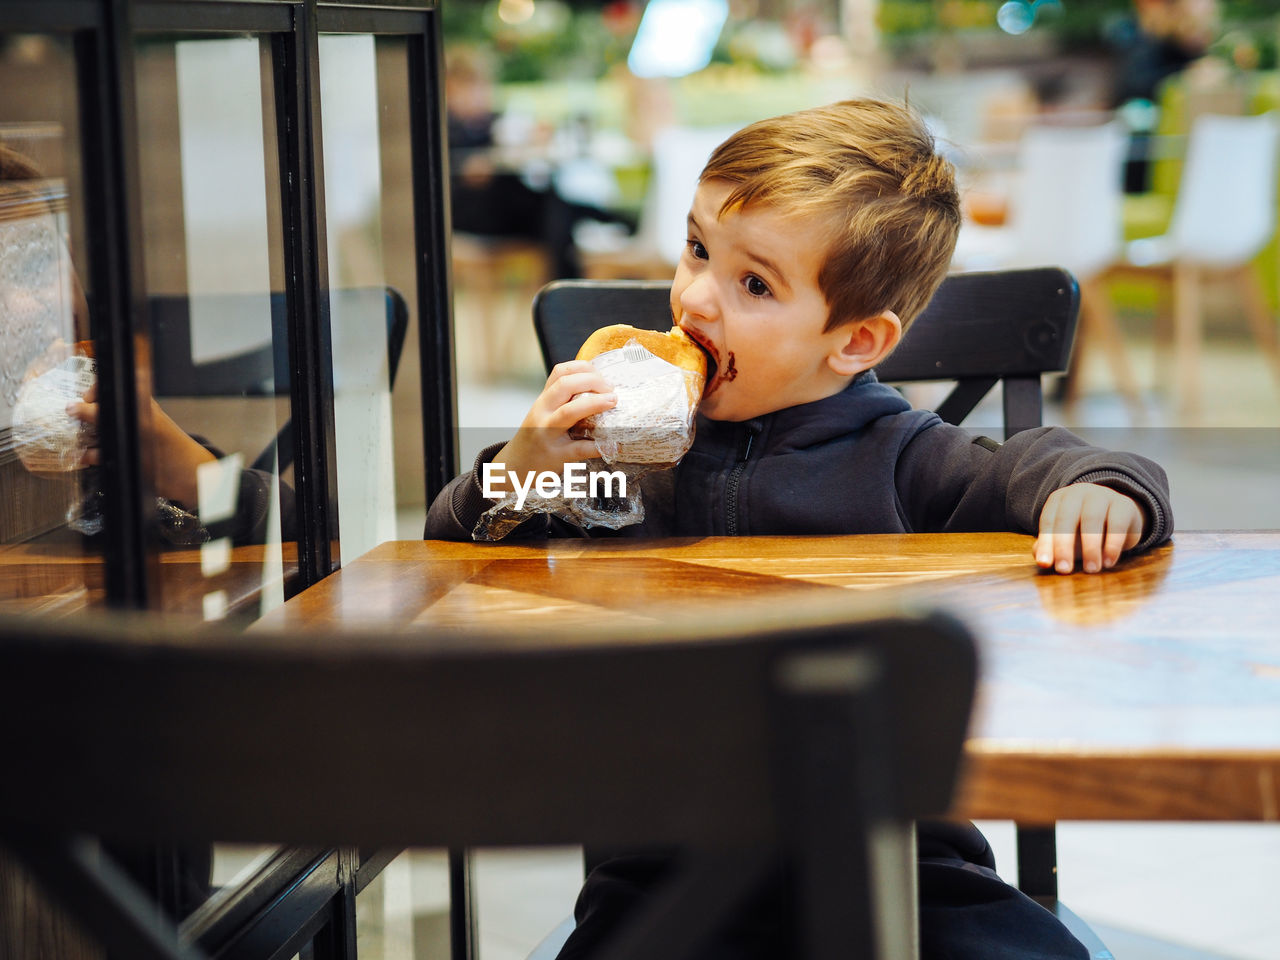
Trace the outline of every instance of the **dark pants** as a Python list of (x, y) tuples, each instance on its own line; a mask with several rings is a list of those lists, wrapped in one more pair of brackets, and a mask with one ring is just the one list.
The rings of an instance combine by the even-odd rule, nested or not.
[[(918, 825), (919, 918), (922, 960), (1088, 960), (1088, 952), (1051, 913), (996, 876), (993, 854), (985, 838), (972, 824), (931, 822)], [(575, 907), (576, 928), (559, 955), (559, 960), (606, 960), (607, 943), (625, 918), (650, 897), (675, 860), (656, 854), (615, 857), (600, 864), (589, 875)], [(788, 960), (799, 955), (782, 867), (758, 887), (699, 955), (699, 960)]]

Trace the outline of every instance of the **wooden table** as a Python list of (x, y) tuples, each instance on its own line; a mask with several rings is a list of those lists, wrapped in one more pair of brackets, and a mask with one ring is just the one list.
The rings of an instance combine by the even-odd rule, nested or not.
[(425, 644), (438, 626), (509, 630), (513, 638), (545, 636), (550, 623), (572, 644), (603, 622), (652, 623), (656, 635), (691, 605), (755, 602), (805, 604), (840, 590), (865, 592), (870, 606), (886, 598), (915, 598), (956, 611), (982, 639), (983, 681), (955, 812), (972, 817), (1038, 822), (1074, 819), (1259, 821), (1280, 819), (1280, 532), (1179, 533), (1172, 544), (1122, 563), (1106, 575), (1039, 574), (1031, 559), (1031, 537), (1012, 534), (714, 538), (659, 541), (562, 541), (528, 546), (409, 541), (385, 543), (272, 612), (254, 628), (265, 631), (309, 625), (420, 631)]

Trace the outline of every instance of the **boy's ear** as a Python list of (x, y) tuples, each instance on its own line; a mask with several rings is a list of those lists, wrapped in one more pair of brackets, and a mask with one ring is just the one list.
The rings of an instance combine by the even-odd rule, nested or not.
[(828, 355), (828, 364), (833, 371), (842, 376), (853, 376), (877, 365), (897, 346), (902, 336), (902, 323), (894, 312), (886, 310), (872, 317), (858, 321), (842, 329), (843, 338), (836, 349)]

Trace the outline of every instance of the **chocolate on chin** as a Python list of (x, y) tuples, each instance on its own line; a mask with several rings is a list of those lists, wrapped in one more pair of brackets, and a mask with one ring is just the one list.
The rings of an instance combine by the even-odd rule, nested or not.
[(665, 333), (619, 324), (602, 328), (591, 335), (579, 350), (578, 359), (590, 360), (601, 371), (619, 396), (615, 408), (587, 419), (582, 426), (596, 442), (603, 458), (610, 462), (674, 465), (692, 444), (694, 417), (706, 380), (706, 354), (678, 327)]

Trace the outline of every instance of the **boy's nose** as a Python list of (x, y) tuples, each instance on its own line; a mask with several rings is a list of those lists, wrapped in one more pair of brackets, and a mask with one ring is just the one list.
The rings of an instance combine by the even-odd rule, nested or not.
[(709, 271), (704, 271), (692, 277), (679, 296), (679, 303), (682, 321), (684, 316), (690, 315), (701, 320), (714, 320), (719, 316), (718, 299), (714, 278)]

